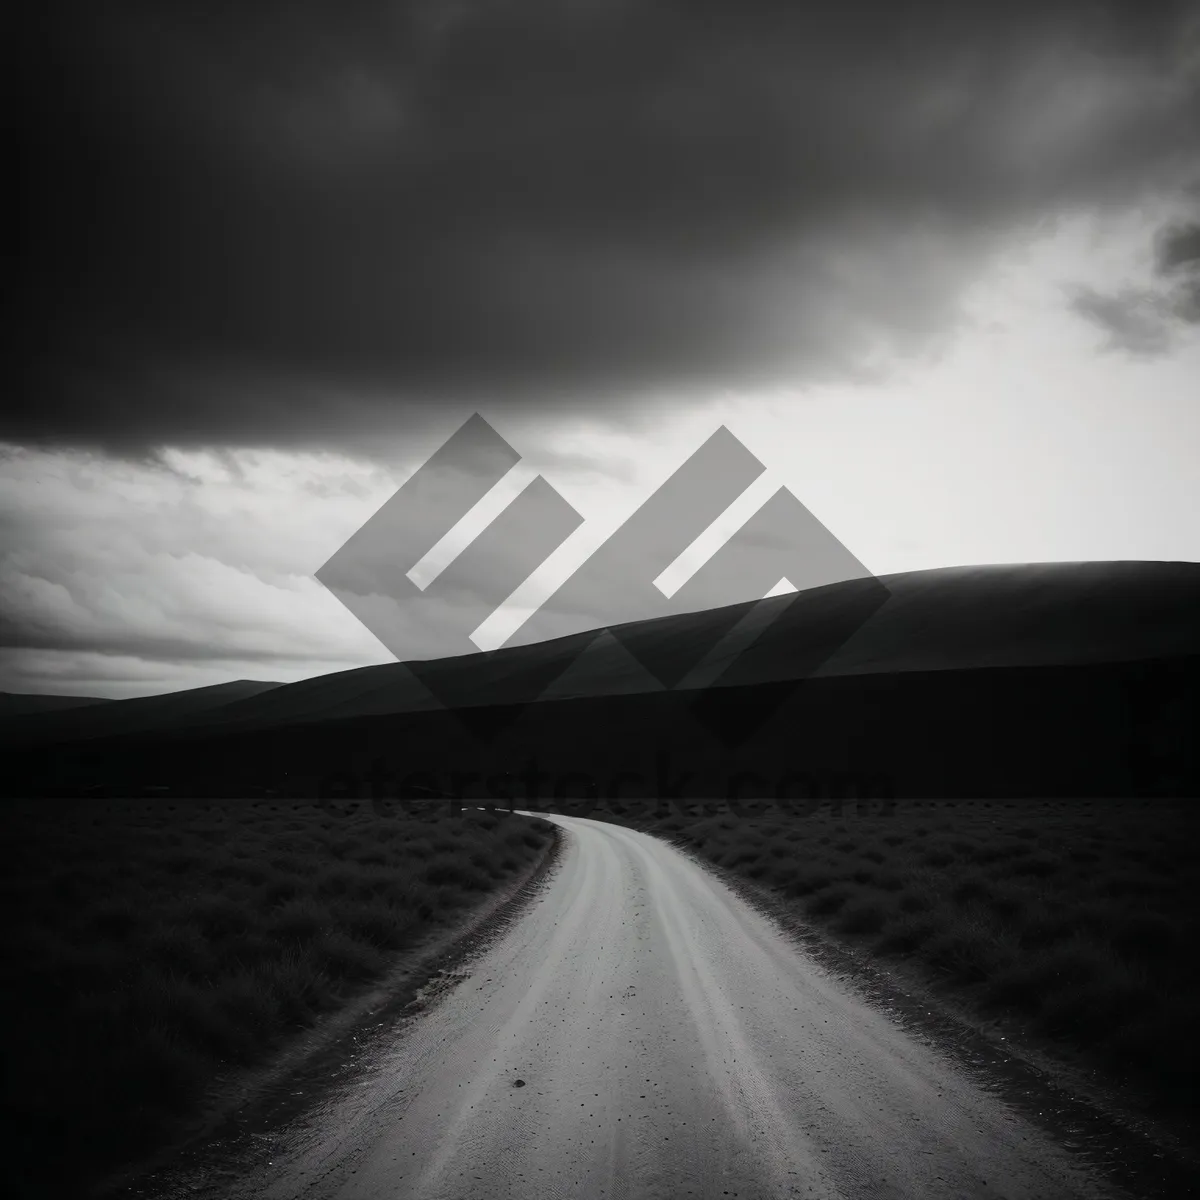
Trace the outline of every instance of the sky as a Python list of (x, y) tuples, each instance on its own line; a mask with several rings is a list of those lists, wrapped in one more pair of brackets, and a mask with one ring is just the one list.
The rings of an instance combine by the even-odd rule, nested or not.
[[(1111, 559), (1200, 560), (1200, 12), (1194, 4), (1071, 0), (817, 5), (609, 0), (229, 4), (157, 2), (41, 5), (16, 35), (19, 249), (12, 269), (17, 375), (0, 406), (0, 690), (128, 697), (243, 678), (288, 680), (395, 659), (314, 574), (473, 413), (484, 419), (521, 459), (457, 532), (483, 529), (538, 474), (579, 516), (573, 531), (472, 638), (482, 649), (497, 645), (721, 425), (763, 463), (764, 474), (707, 532), (708, 552), (786, 486), (869, 571), (879, 573), (963, 564)], [(416, 605), (402, 634), (413, 658), (436, 657), (461, 643), (450, 612)], [(570, 615), (581, 629), (607, 623), (612, 598), (597, 593), (595, 611)]]

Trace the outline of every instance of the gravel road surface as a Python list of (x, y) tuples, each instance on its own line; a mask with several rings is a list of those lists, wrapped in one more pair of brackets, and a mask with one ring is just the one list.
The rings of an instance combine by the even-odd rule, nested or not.
[(523, 915), (452, 979), (423, 1015), (372, 1052), (353, 1085), (316, 1107), (278, 1147), (269, 1165), (221, 1185), (224, 1196), (356, 1200), (552, 1200), (559, 1197), (670, 1200), (696, 1197), (966, 1200), (976, 1197), (1055, 1200), (1116, 1194), (1029, 1122), (963, 1073), (949, 1056), (902, 1028), (796, 949), (772, 923), (686, 855), (648, 835), (598, 821), (554, 816), (567, 838), (560, 865)]

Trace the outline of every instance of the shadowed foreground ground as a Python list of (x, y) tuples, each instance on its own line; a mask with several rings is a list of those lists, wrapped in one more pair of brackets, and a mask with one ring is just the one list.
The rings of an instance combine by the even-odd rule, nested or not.
[(266, 1062), (306, 1030), (362, 993), (442, 926), (453, 923), (525, 876), (550, 846), (553, 832), (545, 822), (495, 818), (476, 812), (452, 819), (439, 810), (398, 821), (378, 818), (369, 808), (333, 813), (302, 804), (42, 801), (3, 805), (6, 859), (2, 896), (4, 1112), (15, 1139), (8, 1149), (4, 1175), (23, 1197), (81, 1194), (84, 1183), (155, 1148), (187, 1126), (224, 1082)]

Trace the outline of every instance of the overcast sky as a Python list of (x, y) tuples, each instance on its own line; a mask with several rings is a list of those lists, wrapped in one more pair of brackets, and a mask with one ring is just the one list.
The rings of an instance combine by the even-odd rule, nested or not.
[[(22, 216), (14, 277), (19, 371), (0, 412), (0, 690), (133, 695), (241, 678), (291, 680), (393, 657), (312, 575), (472, 413), (480, 413), (523, 460), (475, 516), (484, 521), (538, 473), (580, 514), (578, 527), (476, 641), (492, 646), (722, 423), (767, 469), (715, 533), (730, 532), (779, 486), (786, 486), (874, 573), (967, 563), (1130, 558), (1200, 561), (1200, 21), (1195, 3), (1061, 0), (790, 5), (749, 0), (343, 3), (148, 0), (142, 3), (41, 5), (18, 36), (16, 89)], [(447, 625), (426, 607), (407, 630), (414, 658), (448, 651)]]

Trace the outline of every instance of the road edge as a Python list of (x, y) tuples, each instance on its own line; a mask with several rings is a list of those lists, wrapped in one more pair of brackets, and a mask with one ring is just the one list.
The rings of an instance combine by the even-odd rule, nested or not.
[(1015, 1044), (999, 1045), (989, 1028), (913, 974), (874, 959), (813, 925), (796, 905), (763, 886), (710, 861), (670, 835), (635, 826), (622, 825), (662, 841), (721, 882), (759, 914), (768, 918), (799, 951), (924, 1043), (947, 1054), (974, 1080), (1005, 1100), (1139, 1200), (1168, 1200), (1200, 1193), (1200, 1158), (1172, 1131), (1113, 1102), (1093, 1085), (1085, 1087), (1078, 1071)]
[(560, 865), (566, 841), (562, 828), (547, 820), (554, 834), (541, 854), (526, 871), (489, 895), (472, 911), (434, 929), (405, 952), (383, 979), (287, 1042), (269, 1062), (218, 1078), (203, 1108), (168, 1144), (97, 1182), (88, 1193), (89, 1200), (158, 1196), (179, 1188), (184, 1177), (193, 1179), (211, 1164), (252, 1156), (274, 1129), (334, 1087), (372, 1038), (414, 1019), (459, 981), (454, 970), (479, 954), (520, 917)]

